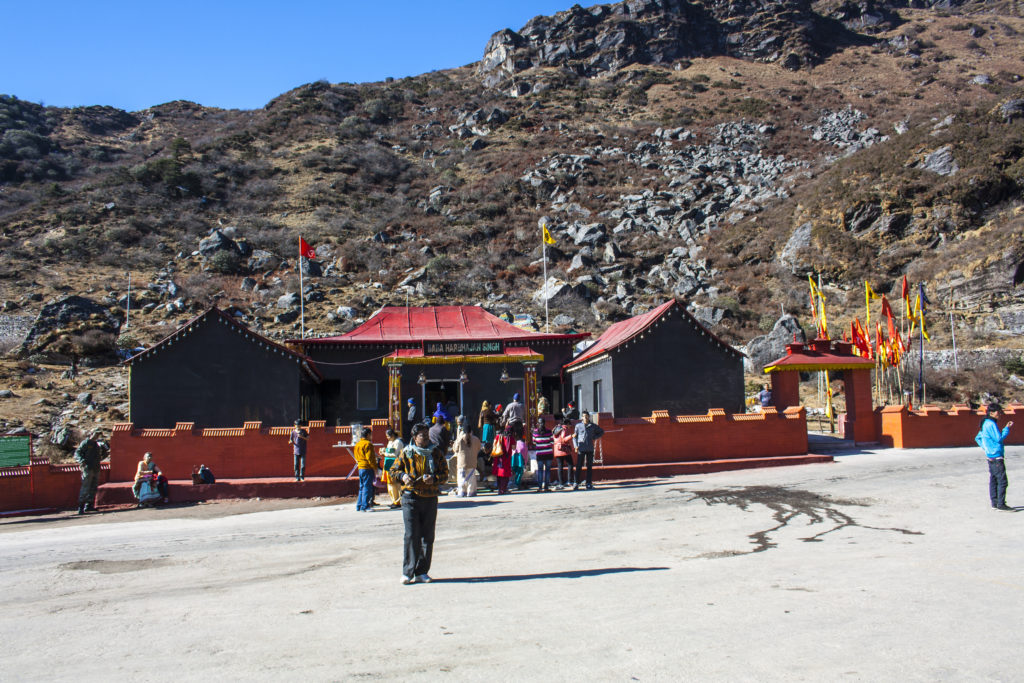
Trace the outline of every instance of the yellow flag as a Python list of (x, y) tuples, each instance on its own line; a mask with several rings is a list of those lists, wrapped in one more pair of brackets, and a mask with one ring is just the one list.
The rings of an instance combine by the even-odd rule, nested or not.
[(925, 340), (930, 341), (930, 337), (926, 331), (924, 315), (921, 305), (921, 298), (919, 294), (916, 300), (914, 313), (916, 322), (919, 322), (920, 326), (921, 332)]
[(864, 283), (865, 287), (866, 315), (866, 324), (870, 324), (870, 301), (881, 298), (872, 289), (868, 281), (866, 279)]
[(542, 223), (543, 238), (543, 242), (547, 244), (552, 245), (556, 244), (556, 242), (547, 228), (546, 223)]
[(823, 338), (828, 338), (827, 325), (827, 319), (825, 307), (825, 298), (823, 294), (815, 284), (811, 276), (808, 274), (808, 280), (810, 287), (810, 294), (812, 314), (815, 318), (819, 336)]

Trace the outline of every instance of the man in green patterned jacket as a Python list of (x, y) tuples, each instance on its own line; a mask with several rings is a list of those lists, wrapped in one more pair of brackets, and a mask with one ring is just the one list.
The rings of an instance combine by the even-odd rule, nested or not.
[(395, 460), (389, 472), (394, 481), (400, 482), (402, 493), (401, 505), (405, 529), (402, 584), (432, 582), (428, 573), (431, 563), (438, 503), (439, 485), (448, 479), (448, 466), (444, 453), (429, 440), (429, 424), (415, 424), (412, 430), (412, 441)]

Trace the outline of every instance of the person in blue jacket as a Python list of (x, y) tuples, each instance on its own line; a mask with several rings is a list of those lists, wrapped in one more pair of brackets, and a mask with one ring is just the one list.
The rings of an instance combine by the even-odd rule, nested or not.
[(1008, 483), (1005, 467), (1003, 442), (1008, 435), (1013, 422), (1009, 421), (1000, 432), (997, 422), (1002, 407), (996, 403), (991, 403), (986, 410), (986, 416), (982, 421), (981, 428), (975, 439), (976, 443), (982, 448), (987, 458), (990, 476), (989, 489), (992, 508), (1005, 511), (1012, 511), (1015, 509), (1005, 504), (1005, 496)]

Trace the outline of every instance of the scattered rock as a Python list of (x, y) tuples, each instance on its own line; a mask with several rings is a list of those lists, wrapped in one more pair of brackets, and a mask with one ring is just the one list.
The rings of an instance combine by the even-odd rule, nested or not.
[(551, 303), (566, 298), (586, 297), (590, 294), (585, 286), (579, 285), (573, 285), (554, 277), (549, 277), (547, 281), (532, 297), (533, 301), (541, 305), (546, 302)]
[(240, 253), (236, 243), (226, 235), (220, 229), (215, 229), (211, 231), (210, 235), (200, 240), (198, 252), (205, 258), (209, 258), (219, 251), (228, 251)]
[(247, 265), (250, 272), (257, 273), (263, 273), (277, 270), (280, 266), (282, 261), (279, 257), (268, 251), (255, 249), (248, 260)]
[(276, 303), (277, 308), (288, 309), (298, 307), (300, 303), (300, 295), (296, 292), (289, 292), (279, 297)]
[(1024, 117), (1024, 98), (1016, 98), (1003, 103), (998, 108), (999, 113), (1005, 121), (1009, 122), (1016, 118)]
[(959, 169), (952, 153), (952, 148), (949, 144), (929, 153), (917, 167), (944, 176), (954, 175)]
[(794, 274), (801, 275), (808, 271), (810, 264), (800, 257), (800, 253), (811, 245), (812, 227), (811, 222), (806, 222), (795, 229), (779, 255), (780, 261), (791, 269)]

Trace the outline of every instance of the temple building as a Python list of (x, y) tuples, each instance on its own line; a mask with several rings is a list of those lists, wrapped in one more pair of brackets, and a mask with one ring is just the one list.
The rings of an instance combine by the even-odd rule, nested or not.
[(560, 369), (572, 356), (574, 344), (587, 337), (587, 333), (555, 334), (532, 332), (515, 326), (476, 306), (438, 306), (430, 307), (383, 307), (359, 327), (339, 336), (288, 340), (290, 345), (312, 360), (325, 379), (317, 388), (318, 401), (311, 405), (310, 419), (324, 419), (329, 424), (367, 423), (373, 417), (387, 417), (392, 425), (406, 425), (407, 399), (413, 398), (418, 408), (418, 419), (431, 416), (437, 403), (454, 403), (459, 413), (467, 415), (476, 427), (476, 417), (484, 399), (494, 404), (507, 404), (517, 392), (527, 407), (528, 427), (536, 417), (537, 398), (544, 394), (556, 409), (567, 400)]
[(614, 324), (590, 347), (565, 365), (575, 403), (580, 410), (611, 413), (616, 417), (647, 417), (655, 410), (666, 410), (671, 414), (703, 414), (713, 408), (723, 409), (728, 413), (744, 413), (743, 354), (710, 332), (677, 301), (672, 300), (646, 313)]

